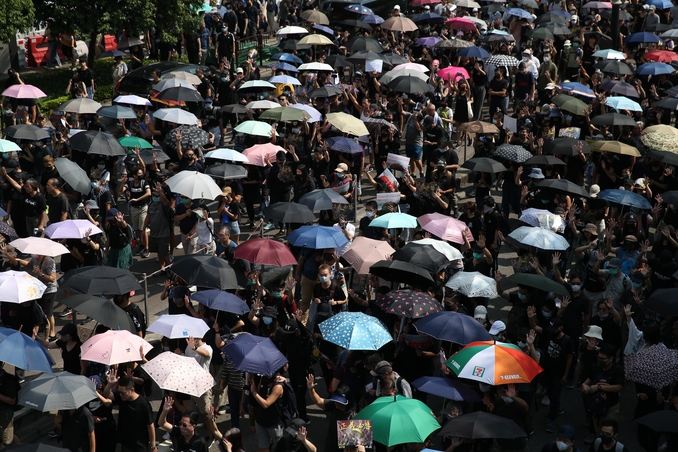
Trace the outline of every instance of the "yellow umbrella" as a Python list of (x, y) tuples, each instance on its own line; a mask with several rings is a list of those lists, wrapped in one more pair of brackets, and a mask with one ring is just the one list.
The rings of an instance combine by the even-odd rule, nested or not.
[(305, 21), (323, 25), (330, 25), (330, 22), (327, 16), (323, 13), (319, 11), (314, 9), (315, 10), (308, 10), (301, 13), (301, 16)]
[(644, 130), (645, 133), (652, 133), (657, 132), (669, 134), (678, 135), (678, 129), (668, 125), (659, 124), (661, 125), (650, 126), (645, 129)]
[(587, 140), (587, 142), (590, 146), (592, 150), (603, 152), (608, 152), (623, 155), (640, 157), (641, 153), (634, 147), (625, 144), (618, 141), (603, 141)]
[(330, 39), (323, 35), (317, 34), (311, 34), (306, 36), (299, 40), (298, 45), (332, 45), (334, 44)]
[(353, 116), (343, 113), (329, 113), (327, 117), (328, 122), (341, 131), (355, 136), (364, 136), (370, 133), (363, 122)]
[(405, 17), (391, 17), (381, 24), (381, 28), (393, 31), (398, 31), (405, 32), (414, 31), (418, 30), (418, 26), (410, 19)]

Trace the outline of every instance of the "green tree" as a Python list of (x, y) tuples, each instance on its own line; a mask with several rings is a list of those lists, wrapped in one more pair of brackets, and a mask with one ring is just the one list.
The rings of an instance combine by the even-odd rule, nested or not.
[(2, 0), (0, 3), (0, 41), (7, 42), (14, 40), (17, 32), (25, 32), (34, 24), (35, 14), (34, 6), (32, 0)]

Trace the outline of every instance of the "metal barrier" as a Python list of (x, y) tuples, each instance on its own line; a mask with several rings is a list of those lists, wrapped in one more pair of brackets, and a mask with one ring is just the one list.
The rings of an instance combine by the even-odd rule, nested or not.
[(263, 65), (263, 57), (264, 43), (271, 36), (267, 33), (261, 34), (259, 34), (239, 39), (236, 41), (235, 56), (235, 65), (238, 66), (242, 64), (241, 57), (244, 59), (245, 55), (252, 49), (256, 49), (259, 57), (259, 64)]

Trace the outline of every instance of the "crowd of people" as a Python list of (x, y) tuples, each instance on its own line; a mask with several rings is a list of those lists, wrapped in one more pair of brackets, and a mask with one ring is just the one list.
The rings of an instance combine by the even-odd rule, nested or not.
[[(152, 71), (153, 88), (142, 104), (127, 104), (137, 117), (112, 121), (96, 113), (41, 112), (33, 99), (3, 97), (4, 141), (21, 149), (2, 152), (0, 194), (5, 216), (1, 223), (3, 270), (24, 270), (47, 286), (41, 299), (0, 306), (1, 322), (60, 352), (64, 371), (93, 378), (99, 399), (57, 414), (54, 435), (71, 452), (156, 450), (164, 431), (177, 452), (205, 452), (216, 443), (228, 452), (246, 451), (242, 436), (255, 435), (259, 451), (338, 450), (335, 421), (348, 420), (378, 398), (398, 395), (434, 405), (436, 399), (412, 383), (425, 376), (460, 380), (445, 360), (465, 346), (418, 332), (418, 316), (389, 314), (379, 302), (401, 288), (418, 292), (436, 302), (434, 311), (447, 311), (476, 320), (494, 341), (512, 344), (543, 369), (532, 382), (491, 385), (464, 379), (480, 401), (458, 400), (435, 414), (441, 425), (471, 412), (487, 412), (514, 421), (525, 435), (517, 438), (436, 437), (395, 445), (395, 450), (417, 452), (427, 447), (457, 451), (526, 451), (540, 448), (532, 440), (536, 427), (556, 436), (541, 451), (625, 451), (634, 450), (618, 442), (619, 428), (653, 412), (678, 410), (678, 322), (674, 288), (678, 286), (677, 129), (671, 125), (678, 108), (675, 40), (678, 36), (678, 7), (667, 0), (624, 3), (516, 0), (478, 4), (471, 0), (419, 0), (387, 8), (382, 18), (360, 3), (333, 4), (329, 20), (309, 2), (250, 0), (219, 5), (203, 13), (204, 23), (173, 47), (161, 46), (160, 57), (185, 52), (200, 82), (176, 85), (195, 91), (200, 101), (169, 101), (195, 119), (195, 125), (155, 117), (168, 102), (159, 85), (169, 78), (159, 69)], [(204, 337), (160, 340), (162, 349), (191, 357), (214, 376), (215, 386), (200, 397), (167, 390), (156, 414), (146, 399), (155, 395), (152, 381), (139, 364), (147, 358), (109, 367), (82, 360), (77, 325), (56, 325), (73, 310), (56, 311), (61, 274), (90, 265), (131, 269), (135, 258), (157, 260), (168, 312), (203, 319), (210, 328)], [(240, 316), (193, 303), (194, 286), (171, 272), (174, 261), (198, 253), (225, 259), (244, 282), (234, 291), (251, 309)], [(396, 252), (419, 241), (446, 258), (415, 281), (358, 271), (358, 263), (344, 257), (358, 237), (384, 242)], [(331, 227), (347, 244), (335, 247), (298, 247), (284, 239), (304, 224), (272, 217), (270, 207), (288, 202), (302, 204), (306, 196), (328, 188), (338, 197), (317, 216), (317, 225)], [(380, 320), (394, 340), (377, 350), (345, 350), (324, 338), (318, 324), (343, 312), (363, 312)], [(184, 172), (212, 174), (222, 147), (247, 156), (242, 177), (216, 177), (221, 193), (216, 199), (194, 199), (172, 191), (166, 181)], [(221, 350), (241, 332), (271, 339), (289, 362), (270, 376), (239, 370)], [(17, 238), (43, 236), (48, 226), (73, 219), (85, 220), (102, 232), (62, 241), (70, 253), (57, 257), (23, 254), (8, 243)], [(271, 280), (263, 267), (236, 257), (238, 247), (262, 233), (287, 244), (297, 262), (287, 275)], [(22, 370), (15, 376), (0, 370), (0, 420), (4, 444), (21, 441), (11, 431)], [(130, 142), (123, 157), (87, 152), (70, 144), (85, 129)], [(276, 32), (279, 53), (260, 66), (256, 50), (237, 60), (238, 39), (267, 31)], [(636, 451), (678, 450), (676, 434), (637, 422)], [(449, 287), (450, 278), (474, 271), (490, 281), (498, 301)], [(111, 70), (117, 83), (158, 49), (151, 35), (131, 52), (130, 67), (118, 56)], [(66, 91), (74, 99), (93, 98), (97, 83), (83, 58)], [(145, 337), (147, 318), (126, 292), (111, 301), (130, 315), (139, 336)], [(567, 244), (525, 243), (513, 234), (525, 224), (546, 230)], [(87, 172), (87, 190), (73, 188), (56, 165), (67, 159)], [(561, 423), (562, 397), (580, 397), (580, 426)], [(459, 219), (457, 235), (429, 231), (422, 216)], [(308, 404), (324, 412), (330, 424), (320, 441), (311, 442), (313, 423)], [(372, 225), (396, 212), (418, 218), (422, 227)], [(508, 286), (500, 265), (514, 274), (537, 277)], [(623, 388), (635, 391), (634, 408), (620, 409)], [(24, 84), (20, 74), (10, 69), (5, 89)], [(631, 372), (631, 359), (647, 368), (644, 379)], [(655, 365), (672, 374), (653, 384)], [(493, 316), (489, 303), (509, 306)], [(537, 417), (541, 405), (547, 409), (545, 426)], [(296, 108), (283, 113), (267, 115), (275, 107)], [(455, 247), (455, 257), (442, 253), (443, 245)], [(353, 118), (366, 132), (345, 126)], [(208, 433), (204, 439), (195, 431), (200, 423)], [(363, 444), (348, 444), (346, 450), (363, 450)], [(265, 132), (247, 128), (254, 120)], [(660, 367), (656, 356), (669, 356)], [(375, 449), (394, 450), (376, 442)], [(228, 411), (229, 421), (216, 421)]]

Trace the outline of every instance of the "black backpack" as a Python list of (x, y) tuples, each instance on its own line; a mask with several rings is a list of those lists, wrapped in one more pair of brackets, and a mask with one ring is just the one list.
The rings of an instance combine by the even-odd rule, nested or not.
[(291, 420), (298, 417), (298, 413), (294, 388), (286, 381), (281, 383), (276, 383), (276, 385), (281, 385), (283, 389), (283, 394), (276, 402), (278, 410), (283, 420)]

